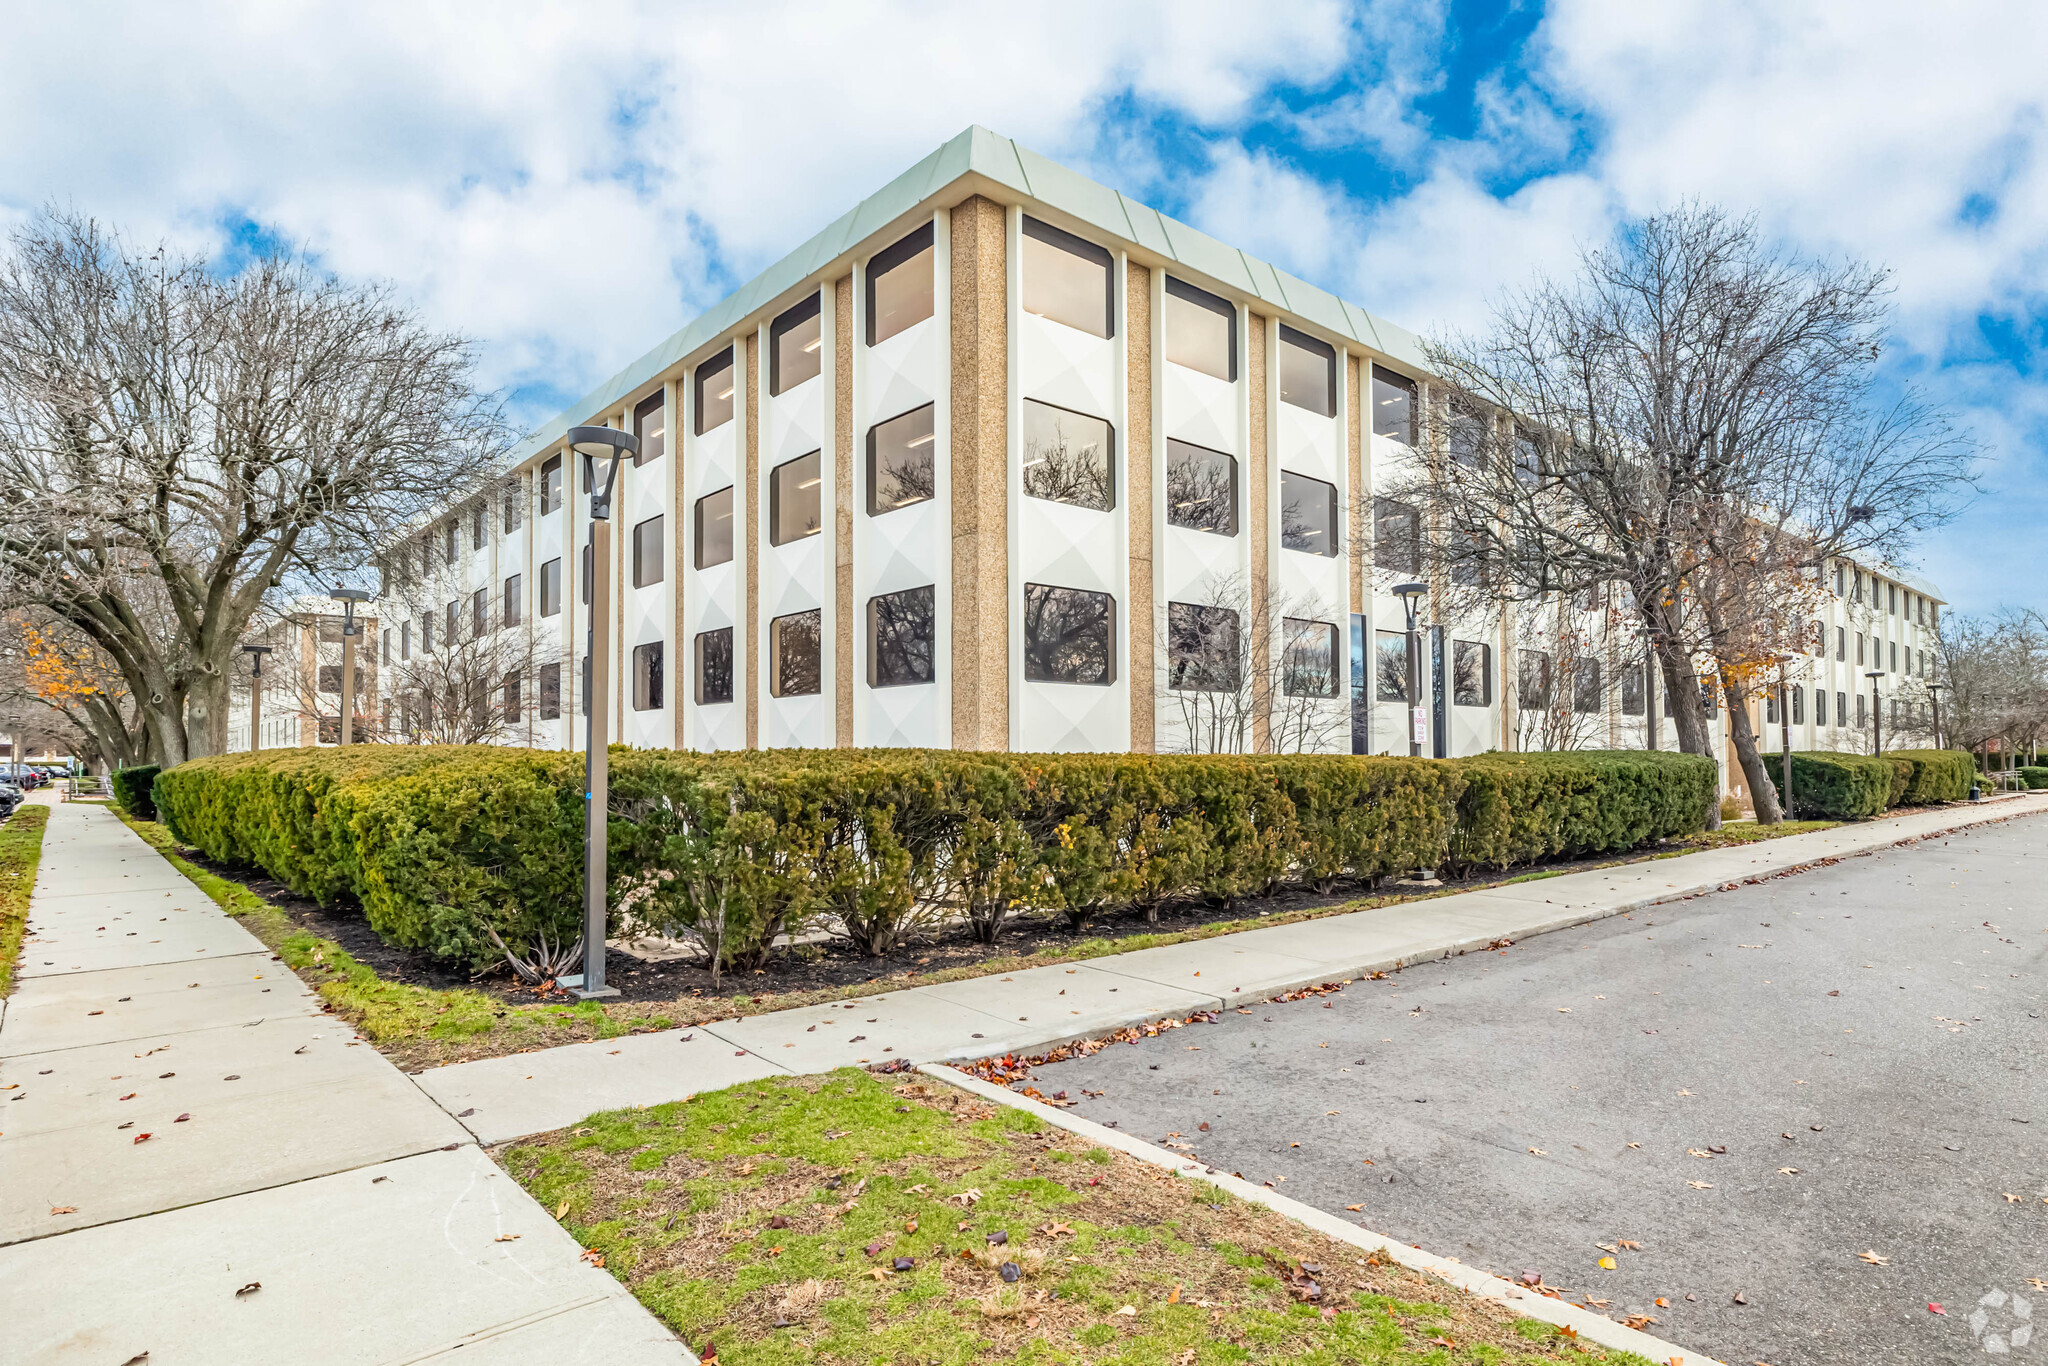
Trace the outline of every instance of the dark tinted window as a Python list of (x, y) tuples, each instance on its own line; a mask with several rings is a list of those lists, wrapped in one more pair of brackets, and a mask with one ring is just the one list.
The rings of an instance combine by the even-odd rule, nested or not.
[(516, 626), (521, 620), (523, 609), (523, 575), (515, 574), (506, 578), (503, 583), (502, 600), (502, 625), (506, 627)]
[(542, 666), (538, 672), (538, 709), (541, 720), (559, 719), (561, 712), (561, 664), (551, 663)]
[(633, 677), (632, 704), (636, 711), (660, 710), (664, 705), (664, 644), (660, 640), (635, 647), (632, 658)]
[(821, 610), (813, 609), (776, 618), (771, 623), (770, 658), (770, 692), (777, 697), (815, 695), (821, 693)]
[(884, 687), (933, 682), (934, 677), (935, 591), (931, 585), (873, 597), (868, 604), (869, 651), (868, 680), (871, 687)]
[(733, 700), (733, 629), (728, 627), (698, 634), (695, 640), (696, 662), (696, 701), (701, 705), (729, 703)]
[(1375, 697), (1380, 702), (1405, 702), (1407, 698), (1407, 639), (1404, 633), (1378, 630), (1375, 634)]
[(1236, 691), (1242, 683), (1239, 613), (1227, 608), (1170, 601), (1168, 617), (1168, 682), (1171, 689), (1202, 691)]
[(1024, 595), (1024, 633), (1025, 673), (1028, 680), (1108, 686), (1114, 681), (1114, 600), (1107, 594), (1069, 588), (1026, 583)]

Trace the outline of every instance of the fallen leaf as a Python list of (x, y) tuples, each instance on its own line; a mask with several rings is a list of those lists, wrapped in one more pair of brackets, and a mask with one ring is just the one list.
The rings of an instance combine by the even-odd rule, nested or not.
[(503, 1234), (497, 1236), (493, 1241), (500, 1242), (506, 1242), (519, 1240), (523, 1235), (515, 1234)]
[(1930, 1313), (1946, 1316), (1947, 1312), (1943, 1306), (1938, 1303), (1929, 1302), (1927, 1308)]
[(2023, 1203), (2023, 1197), (2008, 1192), (2003, 1194), (2005, 1199), (2008, 1203)]
[(589, 1261), (595, 1268), (602, 1268), (605, 1264), (605, 1255), (597, 1249), (585, 1249), (581, 1255), (580, 1260)]
[(153, 1135), (148, 1132), (144, 1132), (135, 1136), (131, 1143), (135, 1144), (139, 1144), (150, 1139)]
[(1691, 1188), (1699, 1190), (1712, 1189), (1712, 1184), (1698, 1181), (1688, 1181), (1687, 1184)]
[(1790, 1166), (1778, 1168), (1778, 1174), (1794, 1175), (1799, 1174), (1799, 1169)]
[(1859, 1255), (1859, 1259), (1871, 1265), (1882, 1266), (1888, 1265), (1889, 1261), (1888, 1256), (1875, 1253), (1874, 1250), (1867, 1250)]
[(261, 1290), (261, 1282), (249, 1282), (235, 1292), (237, 1298), (245, 1297)]
[(1347, 1205), (1346, 1210), (1353, 1212), (1357, 1212), (1362, 1211), (1363, 1206), (1359, 1204)]
[(1180, 1284), (1176, 1283), (1167, 1298), (1167, 1303), (1172, 1304), (1178, 1304), (1181, 1300), (1181, 1294), (1182, 1288)]
[(1640, 1250), (1642, 1245), (1638, 1241), (1622, 1239), (1618, 1241), (1618, 1246), (1623, 1249), (1634, 1250)]
[(1615, 1258), (1611, 1256), (1603, 1256), (1597, 1260), (1597, 1265), (1604, 1270), (1613, 1270), (1617, 1268), (1617, 1263)]
[(58, 1206), (53, 1206), (50, 1210), (51, 1216), (57, 1216), (77, 1212), (77, 1207), (68, 1205), (62, 1205)]
[(1530, 1154), (1544, 1156), (1548, 1155), (1546, 1151), (1535, 1147), (1531, 1147), (1527, 1150)]
[(565, 1198), (558, 1206), (554, 1213), (554, 1217), (559, 1221), (565, 1216), (570, 1207), (571, 1200)]
[(1115, 1311), (1115, 1315), (1120, 1316), (1136, 1317), (1137, 1312), (1134, 1306), (1126, 1305), (1119, 1308)]
[(190, 1113), (182, 1113), (172, 1122), (176, 1123), (189, 1122), (191, 1118)]

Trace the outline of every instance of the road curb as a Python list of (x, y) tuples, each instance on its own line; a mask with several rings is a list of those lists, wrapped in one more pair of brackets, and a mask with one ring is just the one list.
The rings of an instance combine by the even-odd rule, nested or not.
[(1038, 1116), (1044, 1122), (1184, 1178), (1206, 1181), (1238, 1198), (1264, 1206), (1318, 1232), (1368, 1252), (1377, 1251), (1407, 1267), (1429, 1273), (1470, 1294), (1501, 1303), (1524, 1316), (1571, 1328), (1581, 1338), (1638, 1354), (1664, 1366), (1723, 1366), (1718, 1360), (1626, 1326), (1595, 1312), (1533, 1291), (1461, 1263), (1376, 1234), (1306, 1204), (1104, 1126), (1025, 1097), (943, 1064), (918, 1064), (917, 1072), (1006, 1106)]

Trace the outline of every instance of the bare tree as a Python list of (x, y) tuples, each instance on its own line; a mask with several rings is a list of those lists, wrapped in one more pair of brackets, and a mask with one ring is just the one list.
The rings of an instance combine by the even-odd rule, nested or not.
[(1315, 599), (1278, 598), (1271, 589), (1238, 572), (1212, 577), (1202, 594), (1207, 604), (1170, 603), (1167, 627), (1168, 665), (1158, 696), (1162, 713), (1176, 721), (1177, 740), (1188, 753), (1292, 753), (1333, 751), (1350, 729), (1349, 709), (1340, 701), (1342, 672), (1338, 651), (1343, 648), (1331, 611)]
[(132, 252), (90, 218), (47, 210), (16, 231), (0, 270), (0, 606), (38, 608), (71, 625), (111, 660), (145, 718), (152, 756), (169, 765), (225, 745), (232, 661), (268, 597), (324, 570), (350, 568), (369, 560), (376, 537), (472, 484), (509, 446), (496, 400), (476, 391), (469, 345), (459, 337), (429, 331), (382, 286), (349, 286), (280, 251), (226, 276), (204, 258)]
[[(1766, 243), (1754, 221), (1691, 203), (1626, 226), (1611, 245), (1583, 252), (1574, 281), (1544, 280), (1498, 303), (1487, 335), (1432, 342), (1426, 349), (1438, 385), (1432, 414), (1442, 438), (1391, 496), (1425, 509), (1429, 560), (1470, 595), (1573, 592), (1604, 582), (1623, 586), (1656, 654), (1682, 750), (1709, 753), (1709, 713), (1693, 683), (1697, 662), (1761, 648), (1767, 635), (1750, 614), (1760, 583), (1850, 557), (1899, 559), (1914, 537), (1950, 518), (1970, 491), (1975, 444), (1915, 394), (1883, 399), (1877, 373), (1888, 315), (1888, 275), (1870, 265), (1797, 259)], [(1738, 724), (1730, 733), (1753, 791), (1770, 791), (1753, 738)], [(1731, 572), (1731, 560), (1753, 556), (1755, 571)]]
[(1988, 616), (1948, 612), (1939, 621), (1936, 649), (1941, 695), (1943, 737), (1947, 745), (1985, 755), (1994, 744), (2006, 752), (2036, 751), (2048, 726), (2048, 626), (2037, 611), (2005, 610)]

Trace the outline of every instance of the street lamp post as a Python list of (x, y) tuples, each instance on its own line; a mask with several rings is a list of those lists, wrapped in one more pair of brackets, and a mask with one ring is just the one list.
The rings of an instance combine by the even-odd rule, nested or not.
[(1427, 718), (1422, 699), (1420, 640), (1417, 624), (1417, 614), (1421, 599), (1428, 591), (1427, 583), (1411, 582), (1397, 585), (1392, 590), (1401, 602), (1405, 614), (1407, 670), (1406, 688), (1409, 705), (1410, 757), (1420, 757), (1427, 730)]
[(1781, 815), (1785, 819), (1792, 819), (1793, 801), (1793, 766), (1790, 730), (1790, 695), (1787, 678), (1790, 656), (1781, 654), (1778, 658), (1779, 670), (1779, 707), (1780, 713), (1784, 796)]
[(260, 725), (261, 721), (261, 661), (263, 656), (272, 652), (272, 646), (244, 645), (243, 650), (252, 658), (250, 723), (251, 731), (250, 750), (253, 754), (261, 749)]
[(344, 620), (342, 630), (342, 656), (340, 685), (341, 709), (338, 744), (345, 746), (352, 744), (355, 670), (355, 642), (360, 630), (354, 615), (356, 604), (370, 600), (372, 593), (360, 588), (337, 587), (331, 590), (331, 596), (344, 602)]
[(1655, 634), (1647, 627), (1638, 627), (1645, 648), (1644, 675), (1643, 681), (1647, 722), (1646, 749), (1654, 751), (1660, 748), (1659, 741), (1656, 690), (1658, 676), (1657, 661), (1655, 650)]
[(584, 969), (581, 979), (568, 987), (578, 1000), (614, 997), (620, 993), (606, 983), (608, 788), (608, 701), (610, 652), (610, 515), (612, 495), (621, 459), (639, 452), (638, 438), (622, 429), (603, 426), (582, 426), (567, 431), (568, 446), (583, 460), (590, 503), (591, 588), (587, 632), (589, 671), (586, 694), (586, 860), (584, 899)]
[(1930, 683), (1926, 685), (1931, 699), (1933, 715), (1933, 744), (1936, 749), (1942, 748), (1942, 730), (1939, 706), (1939, 692), (1949, 685), (1939, 683)]
[(1882, 754), (1882, 721), (1879, 683), (1883, 676), (1883, 670), (1872, 670), (1866, 672), (1866, 677), (1871, 681), (1872, 695), (1873, 754)]

